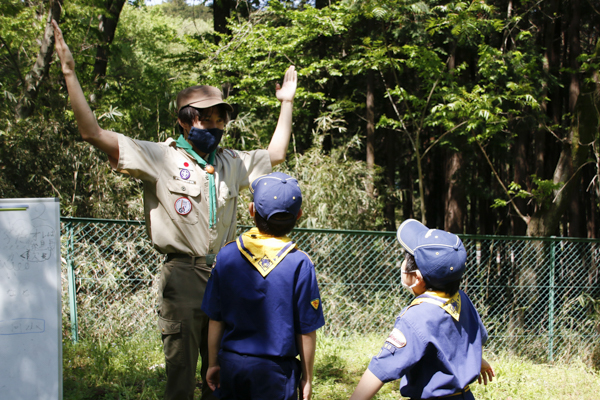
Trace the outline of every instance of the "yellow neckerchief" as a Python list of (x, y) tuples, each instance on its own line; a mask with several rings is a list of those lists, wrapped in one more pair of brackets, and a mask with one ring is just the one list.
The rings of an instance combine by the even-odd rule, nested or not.
[(296, 245), (291, 239), (286, 236), (282, 237), (276, 237), (263, 234), (257, 228), (253, 228), (239, 236), (236, 242), (239, 250), (246, 259), (265, 277), (275, 268)]
[(457, 292), (453, 297), (448, 297), (446, 293), (439, 291), (426, 291), (424, 294), (418, 297), (411, 302), (410, 306), (417, 305), (425, 302), (437, 305), (443, 309), (457, 321), (459, 321), (460, 314), (461, 310), (461, 301), (460, 292)]

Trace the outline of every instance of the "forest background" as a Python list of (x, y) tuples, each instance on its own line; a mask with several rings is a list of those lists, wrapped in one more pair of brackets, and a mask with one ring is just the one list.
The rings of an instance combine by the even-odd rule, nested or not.
[[(54, 46), (49, 20), (57, 19), (75, 58), (78, 77), (101, 126), (139, 139), (158, 141), (177, 136), (175, 98), (179, 90), (198, 83), (220, 86), (236, 110), (221, 145), (243, 150), (267, 147), (280, 109), (275, 96), (275, 83), (281, 80), (288, 64), (297, 66), (299, 85), (295, 102), (293, 135), (286, 163), (280, 168), (300, 178), (305, 196), (303, 227), (344, 229), (393, 230), (405, 218), (417, 218), (429, 225), (459, 233), (546, 236), (598, 237), (600, 230), (600, 151), (599, 144), (600, 98), (600, 0), (478, 0), (470, 2), (439, 0), (326, 0), (266, 1), (218, 0), (190, 5), (181, 0), (172, 0), (156, 6), (146, 6), (142, 0), (2, 0), (0, 8), (0, 198), (59, 196), (63, 216), (143, 220), (142, 183), (111, 171), (105, 155), (80, 139)], [(248, 223), (245, 211), (238, 212), (242, 223)]]

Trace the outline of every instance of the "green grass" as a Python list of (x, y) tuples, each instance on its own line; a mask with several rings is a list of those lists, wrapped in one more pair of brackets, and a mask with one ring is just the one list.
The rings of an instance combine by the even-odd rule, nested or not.
[[(63, 348), (64, 400), (82, 399), (162, 399), (165, 384), (164, 361), (160, 338), (148, 333), (130, 338), (89, 342), (83, 341), (75, 345), (66, 339)], [(600, 398), (600, 374), (583, 362), (591, 357), (583, 354), (567, 363), (544, 364), (537, 363), (505, 353), (497, 354), (486, 354), (486, 358), (492, 363), (497, 375), (493, 383), (486, 386), (476, 384), (472, 386), (476, 399), (500, 400), (577, 399), (591, 400)], [(378, 352), (385, 335), (352, 336), (337, 338), (319, 335), (316, 357), (313, 400), (330, 400), (347, 399), (351, 394), (373, 355)], [(375, 398), (380, 400), (400, 399), (397, 381), (385, 385)]]

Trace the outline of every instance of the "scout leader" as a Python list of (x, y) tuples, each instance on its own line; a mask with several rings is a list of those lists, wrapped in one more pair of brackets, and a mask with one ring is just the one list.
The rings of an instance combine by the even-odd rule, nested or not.
[[(291, 132), (293, 102), (297, 84), (297, 76), (293, 66), (286, 71), (282, 87), (277, 85), (276, 95), (281, 104), (281, 110), (277, 126), (268, 149), (245, 152), (220, 149), (218, 145), (232, 107), (224, 102), (220, 90), (209, 86), (196, 86), (185, 89), (177, 95), (178, 119), (181, 135), (177, 140), (169, 139), (163, 143), (140, 141), (100, 128), (86, 100), (75, 73), (74, 59), (57, 24), (53, 21), (56, 45), (72, 106), (82, 138), (107, 154), (112, 168), (142, 180), (144, 185), (144, 205), (147, 230), (155, 248), (167, 256), (161, 271), (159, 298), (159, 327), (163, 335), (167, 377), (165, 399), (192, 399), (196, 382), (195, 373), (199, 353), (202, 360), (201, 375), (204, 383), (208, 365), (207, 334), (209, 319), (200, 308), (214, 257), (222, 246), (233, 239), (236, 228), (236, 209), (238, 193), (257, 177), (271, 172), (272, 166), (284, 162)], [(214, 398), (208, 384), (202, 386), (202, 399)]]

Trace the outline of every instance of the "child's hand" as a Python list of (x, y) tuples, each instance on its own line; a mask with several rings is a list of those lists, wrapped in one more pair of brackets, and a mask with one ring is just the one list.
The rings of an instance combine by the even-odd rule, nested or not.
[(60, 59), (61, 63), (62, 70), (64, 75), (70, 74), (74, 72), (75, 66), (74, 59), (71, 52), (69, 48), (65, 42), (63, 37), (62, 32), (55, 20), (52, 20), (52, 24), (54, 32), (55, 44), (55, 48), (58, 55)]
[(492, 382), (494, 375), (495, 377), (495, 373), (492, 367), (486, 360), (482, 358), (480, 374), (478, 378), (478, 383), (481, 384), (483, 380), (483, 385), (487, 385), (488, 381)]
[(290, 66), (287, 70), (285, 74), (282, 87), (278, 82), (276, 85), (276, 95), (277, 99), (281, 102), (292, 102), (294, 98), (297, 86), (297, 73), (294, 66)]
[(218, 388), (220, 387), (220, 366), (216, 365), (218, 366), (213, 366), (208, 368), (206, 376), (206, 382), (212, 391), (214, 391)]
[(300, 393), (300, 399), (303, 400), (311, 400), (312, 394), (312, 384), (306, 380), (302, 379), (301, 379), (299, 387)]

